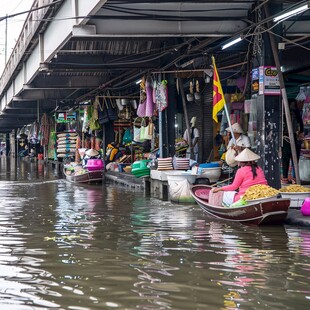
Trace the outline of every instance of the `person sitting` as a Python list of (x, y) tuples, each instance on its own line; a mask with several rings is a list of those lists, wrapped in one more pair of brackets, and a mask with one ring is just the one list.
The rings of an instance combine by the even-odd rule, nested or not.
[(224, 190), (223, 201), (224, 205), (228, 206), (237, 201), (243, 196), (248, 188), (256, 184), (269, 185), (265, 177), (263, 170), (258, 166), (256, 162), (260, 157), (260, 156), (250, 150), (251, 149), (245, 148), (240, 154), (235, 157), (235, 159), (238, 163), (240, 168), (237, 171), (233, 183), (229, 185), (218, 188), (212, 189), (212, 193), (216, 193)]
[(82, 163), (83, 167), (86, 166), (87, 166), (87, 161), (90, 159), (100, 159), (101, 157), (100, 153), (98, 153), (100, 152), (94, 149), (89, 149), (85, 151), (85, 155), (83, 157)]
[[(239, 123), (235, 123), (230, 127), (226, 128), (226, 131), (230, 134), (231, 138), (228, 143), (227, 147), (227, 151), (225, 155), (225, 158), (228, 165), (232, 167), (237, 166), (238, 163), (234, 160), (236, 155), (240, 152), (246, 148), (249, 148), (251, 145), (250, 140), (248, 136), (244, 134), (244, 132), (240, 124)], [(232, 138), (231, 130), (233, 133), (235, 138), (235, 142)]]

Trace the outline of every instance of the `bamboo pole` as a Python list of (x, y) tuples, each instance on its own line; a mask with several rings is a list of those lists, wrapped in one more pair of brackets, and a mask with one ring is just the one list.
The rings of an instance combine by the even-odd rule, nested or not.
[[(283, 76), (282, 72), (279, 58), (278, 53), (274, 36), (271, 32), (268, 31), (271, 46), (274, 59), (278, 73), (279, 78), (280, 86), (283, 102), (288, 131), (290, 142), (292, 156), (296, 179), (297, 184), (301, 184), (298, 166), (297, 155), (294, 136), (291, 117), (290, 113), (290, 109)], [(264, 6), (265, 13), (267, 18), (270, 16), (267, 2)], [(269, 28), (271, 27), (270, 22), (267, 22), (267, 27)]]

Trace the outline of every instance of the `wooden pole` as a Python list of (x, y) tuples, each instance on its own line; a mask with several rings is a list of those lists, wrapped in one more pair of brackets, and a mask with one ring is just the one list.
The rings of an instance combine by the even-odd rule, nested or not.
[[(290, 109), (283, 76), (281, 69), (281, 67), (275, 40), (274, 35), (268, 31), (271, 46), (273, 55), (277, 70), (279, 78), (280, 86), (282, 97), (285, 114), (288, 131), (290, 142), (292, 156), (296, 179), (297, 184), (301, 184), (298, 166), (297, 155), (294, 136), (290, 111)], [(266, 18), (270, 17), (268, 4), (266, 3), (264, 7)], [(267, 27), (270, 28), (272, 26), (270, 22), (267, 22)]]
[(188, 117), (186, 102), (186, 99), (183, 86), (182, 79), (178, 77), (177, 80), (182, 99), (184, 115), (186, 125), (188, 136), (188, 142), (190, 150), (190, 158), (193, 159), (194, 159), (194, 152), (192, 146), (191, 136), (190, 131), (190, 123)]
[(82, 132), (82, 141), (81, 142), (82, 148), (85, 148), (85, 139), (84, 132)]

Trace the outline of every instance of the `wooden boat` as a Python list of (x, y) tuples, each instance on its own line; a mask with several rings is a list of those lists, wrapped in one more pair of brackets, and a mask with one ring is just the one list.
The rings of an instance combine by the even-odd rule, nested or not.
[(212, 187), (207, 185), (195, 185), (191, 187), (191, 194), (197, 203), (205, 213), (215, 218), (235, 222), (239, 222), (248, 225), (254, 225), (283, 223), (286, 219), (290, 203), (290, 199), (283, 199), (271, 198), (254, 201), (244, 206), (231, 208), (208, 204), (209, 193)]
[(89, 171), (85, 169), (76, 172), (72, 171), (65, 166), (64, 169), (64, 174), (66, 178), (66, 180), (75, 183), (82, 183), (87, 184), (96, 183), (100, 183), (103, 181), (104, 175), (104, 170), (97, 170)]

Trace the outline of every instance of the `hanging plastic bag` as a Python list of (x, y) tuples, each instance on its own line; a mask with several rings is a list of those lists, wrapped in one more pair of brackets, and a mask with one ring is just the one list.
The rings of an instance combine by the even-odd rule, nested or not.
[(146, 99), (144, 102), (140, 102), (137, 110), (137, 116), (141, 117), (145, 117), (146, 115)]
[(141, 118), (137, 117), (137, 119), (136, 117), (133, 123), (133, 142), (142, 142), (141, 139), (140, 135), (141, 131)]
[(92, 117), (96, 120), (98, 120), (99, 116), (98, 114), (99, 104), (99, 99), (97, 95), (93, 104), (93, 113)]
[(129, 128), (127, 128), (124, 133), (122, 142), (124, 145), (128, 144), (132, 142), (132, 136), (131, 129)]
[(140, 137), (140, 141), (149, 140), (151, 140), (153, 136), (154, 126), (153, 122), (152, 121), (150, 117), (149, 120), (148, 124), (147, 126), (144, 118), (141, 123)]
[(154, 123), (153, 123), (151, 118), (149, 118), (149, 122), (147, 126), (147, 139), (150, 140), (153, 138), (154, 129), (155, 129)]
[(146, 85), (146, 99), (145, 116), (147, 116), (152, 117), (154, 114), (154, 110), (153, 93), (153, 89), (151, 83), (147, 82)]
[(191, 185), (187, 179), (176, 181), (170, 180), (169, 176), (168, 174), (169, 193), (170, 199), (175, 202), (182, 203), (192, 203), (195, 201), (190, 192)]
[(238, 162), (235, 159), (236, 155), (237, 155), (235, 150), (230, 147), (230, 149), (229, 147), (226, 153), (225, 160), (227, 164), (231, 167), (233, 167), (237, 166)]
[(168, 107), (168, 93), (167, 80), (162, 80), (161, 83), (157, 84), (155, 93), (155, 95), (156, 93), (155, 100), (156, 107), (158, 111), (162, 111)]
[(98, 122), (99, 116), (98, 112), (99, 106), (99, 99), (97, 96), (93, 105), (91, 111), (92, 109), (92, 115), (90, 120), (89, 121), (89, 128), (93, 131), (99, 130), (101, 127), (99, 121)]
[(89, 123), (89, 128), (93, 131), (99, 130), (101, 127), (99, 122), (97, 118), (97, 120), (93, 118), (92, 118)]

